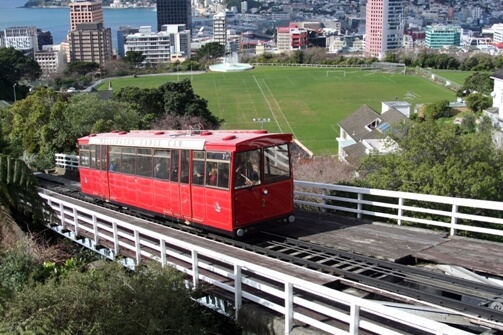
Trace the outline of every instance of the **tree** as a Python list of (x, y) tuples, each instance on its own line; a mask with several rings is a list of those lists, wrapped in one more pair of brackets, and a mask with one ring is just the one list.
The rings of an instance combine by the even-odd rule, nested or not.
[(94, 62), (73, 61), (67, 64), (67, 67), (64, 73), (67, 76), (71, 76), (78, 75), (83, 76), (100, 69), (100, 65), (98, 63)]
[[(11, 47), (12, 48), (0, 48), (0, 99), (6, 99), (4, 100), (14, 101), (14, 90), (20, 93), (24, 93), (28, 92), (28, 89), (22, 89), (18, 83), (21, 79), (32, 80), (39, 78), (42, 72), (38, 63), (29, 57), (25, 56), (22, 52)], [(19, 94), (15, 100), (23, 98), (25, 94)]]
[(143, 117), (147, 117), (151, 115), (155, 118), (164, 115), (163, 96), (162, 91), (157, 88), (148, 88), (144, 89), (136, 87), (129, 86), (120, 89), (119, 91), (113, 91), (112, 100), (120, 102), (126, 102), (130, 104), (134, 104), (139, 113)]
[(70, 271), (63, 277), (50, 279), (43, 283), (39, 283), (28, 287), (15, 295), (0, 312), (0, 330), (23, 328), (34, 333), (71, 334), (119, 334), (123, 335), (150, 334), (207, 334), (217, 331), (215, 322), (211, 318), (210, 312), (201, 308), (191, 298), (191, 291), (185, 284), (182, 273), (172, 268), (162, 268), (160, 264), (151, 262), (131, 272), (114, 262), (109, 262), (101, 265), (98, 271)]
[(195, 60), (208, 59), (216, 59), (220, 57), (223, 57), (225, 53), (225, 46), (217, 42), (211, 42), (205, 44), (200, 48), (197, 50), (194, 61)]
[(441, 100), (434, 103), (428, 104), (424, 109), (423, 113), (425, 119), (428, 120), (435, 120), (441, 117), (447, 116), (449, 109), (449, 101), (445, 100)]
[(15, 104), (9, 109), (11, 125), (10, 128), (3, 128), (10, 141), (12, 153), (15, 157), (20, 157), (24, 154), (35, 155), (34, 165), (41, 168), (46, 168), (51, 167), (54, 153), (50, 151), (50, 145), (44, 135), (51, 123), (53, 114), (55, 110), (65, 108), (67, 103), (65, 98), (60, 94), (46, 88), (41, 88), (35, 90), (25, 99)]
[(121, 59), (126, 63), (128, 63), (130, 67), (135, 69), (139, 67), (146, 58), (142, 51), (127, 51), (125, 56)]
[(192, 85), (189, 79), (185, 79), (179, 82), (168, 82), (162, 85), (158, 88), (148, 89), (142, 89), (135, 87), (126, 87), (115, 93), (112, 98), (116, 101), (127, 102), (134, 105), (138, 110), (143, 121), (142, 126), (147, 128), (154, 124), (156, 128), (167, 126), (171, 129), (182, 129), (188, 120), (190, 122), (197, 120), (198, 123), (202, 123), (207, 129), (218, 129), (223, 120), (215, 116), (209, 111), (207, 101), (196, 94), (193, 90)]
[(492, 141), (490, 129), (486, 128), (475, 133), (460, 133), (457, 125), (451, 124), (440, 125), (435, 122), (412, 122), (403, 126), (404, 137), (396, 138), (400, 148), (397, 152), (385, 155), (370, 155), (363, 160), (360, 173), (363, 177), (357, 181), (358, 186), (417, 193), (476, 199), (499, 201), (503, 200), (503, 195), (500, 191), (503, 186), (503, 152), (496, 149)]
[(92, 133), (107, 132), (114, 130), (123, 130), (128, 131), (134, 129), (138, 129), (142, 119), (135, 107), (126, 102), (122, 102), (113, 100), (100, 100), (96, 94), (79, 94), (71, 98), (64, 109), (54, 110), (47, 128), (43, 135), (44, 142), (49, 143), (50, 150), (54, 153), (62, 152), (69, 153), (74, 152), (76, 143), (78, 138)]
[(494, 85), (489, 73), (481, 72), (475, 72), (466, 79), (462, 87), (457, 92), (457, 96), (465, 96), (471, 93), (475, 92), (482, 93), (489, 96), (493, 89)]
[(480, 93), (471, 93), (466, 99), (466, 103), (467, 107), (471, 109), (474, 112), (480, 112), (487, 108), (491, 107), (492, 105), (492, 100), (491, 98)]
[[(19, 217), (19, 214), (30, 213), (31, 218), (36, 221), (41, 219), (43, 214), (43, 210), (46, 209), (44, 201), (39, 197), (37, 188), (38, 184), (37, 180), (31, 171), (23, 161), (14, 159), (5, 155), (0, 155), (0, 245), (7, 246), (5, 245), (13, 246), (20, 243), (23, 237), (23, 233), (15, 221), (13, 217)], [(28, 211), (25, 204), (30, 204), (30, 208)], [(0, 268), (4, 267), (0, 263)], [(0, 292), (2, 288), (0, 284)]]
[(185, 79), (179, 82), (168, 82), (164, 84), (159, 88), (163, 94), (164, 110), (166, 115), (185, 116), (199, 116), (212, 129), (217, 129), (224, 120), (213, 115), (209, 110), (207, 101), (194, 93), (190, 80)]

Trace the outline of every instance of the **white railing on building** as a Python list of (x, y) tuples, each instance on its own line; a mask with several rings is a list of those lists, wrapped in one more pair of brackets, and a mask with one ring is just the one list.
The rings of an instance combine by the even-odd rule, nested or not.
[[(130, 260), (138, 265), (143, 259), (154, 259), (165, 265), (172, 266), (191, 277), (194, 287), (200, 286), (200, 282), (206, 282), (233, 294), (236, 313), (242, 305), (243, 299), (251, 301), (282, 314), (285, 320), (285, 334), (290, 334), (295, 320), (331, 334), (342, 334), (355, 335), (364, 330), (377, 334), (396, 335), (403, 333), (389, 328), (386, 322), (399, 323), (427, 334), (445, 335), (450, 334), (468, 335), (473, 333), (460, 330), (435, 321), (410, 314), (344, 293), (267, 268), (208, 249), (159, 233), (139, 227), (124, 220), (98, 213), (75, 204), (49, 191), (39, 193), (54, 211), (49, 225), (55, 230), (91, 248), (102, 250), (104, 245), (108, 245), (107, 254), (111, 260), (120, 254), (134, 255)], [(346, 325), (339, 329), (325, 320), (336, 320)], [(325, 315), (324, 321), (312, 318), (312, 312)], [(372, 315), (376, 317), (361, 317), (361, 314)], [(377, 319), (384, 319), (383, 324), (378, 323)], [(259, 296), (256, 291), (266, 293)], [(193, 237), (190, 242), (198, 242)], [(276, 297), (268, 300), (266, 296)], [(259, 278), (268, 278), (267, 282)], [(319, 276), (329, 276), (324, 273)], [(332, 280), (338, 280), (334, 275)]]
[[(402, 192), (309, 182), (295, 180), (295, 203), (298, 207), (310, 210), (328, 211), (341, 215), (352, 215), (357, 218), (364, 218), (384, 221), (400, 225), (408, 223), (447, 228), (452, 236), (461, 231), (499, 236), (503, 236), (503, 203), (499, 202)], [(56, 154), (56, 166), (74, 169), (78, 167), (78, 156), (72, 155)]]

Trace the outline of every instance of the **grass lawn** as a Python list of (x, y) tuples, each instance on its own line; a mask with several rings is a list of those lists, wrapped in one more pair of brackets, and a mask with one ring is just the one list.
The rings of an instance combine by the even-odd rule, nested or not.
[(432, 72), (451, 81), (452, 82), (457, 84), (461, 86), (463, 85), (467, 77), (468, 77), (474, 73), (473, 71), (458, 71), (436, 70), (432, 70)]
[[(112, 84), (114, 91), (130, 85), (145, 88), (156, 87), (166, 82), (191, 78), (195, 93), (208, 100), (209, 108), (213, 114), (226, 120), (223, 129), (256, 129), (262, 126), (271, 132), (290, 132), (316, 155), (333, 155), (337, 153), (337, 143), (336, 139), (339, 135), (339, 122), (360, 107), (365, 104), (380, 113), (382, 101), (393, 100), (405, 100), (411, 102), (412, 108), (419, 103), (429, 103), (444, 99), (451, 101), (455, 100), (455, 92), (422, 78), (409, 75), (379, 73), (352, 68), (346, 69), (338, 69), (259, 67), (253, 70), (237, 73), (211, 73), (188, 75), (141, 76), (137, 78), (130, 77), (113, 79)], [(253, 118), (269, 118), (271, 122), (266, 122), (262, 124), (254, 122)], [(102, 90), (109, 89), (107, 80), (97, 89)]]

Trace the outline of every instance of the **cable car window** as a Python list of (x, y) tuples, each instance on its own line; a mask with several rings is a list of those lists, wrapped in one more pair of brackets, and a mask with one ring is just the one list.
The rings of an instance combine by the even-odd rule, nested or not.
[(100, 170), (105, 171), (107, 170), (107, 155), (106, 146), (102, 146), (104, 145), (98, 147), (100, 147)]
[(136, 155), (136, 162), (137, 170), (136, 174), (140, 176), (147, 177), (152, 177), (152, 170), (153, 172), (152, 163), (152, 149), (148, 148), (137, 148)]
[(204, 166), (205, 162), (204, 163), (205, 157), (205, 152), (203, 151), (193, 151), (193, 170), (192, 183), (195, 185), (202, 185), (204, 184), (205, 172)]
[(118, 172), (120, 171), (121, 151), (121, 147), (114, 146), (110, 146), (109, 149), (109, 171), (112, 172)]
[(93, 169), (96, 169), (96, 145), (90, 145), (89, 154), (90, 162), (89, 167)]
[(135, 148), (131, 147), (123, 147), (122, 149), (121, 172), (127, 174), (135, 174), (135, 163), (136, 159), (135, 154)]
[(290, 178), (291, 173), (290, 168), (290, 161), (289, 148), (288, 144), (284, 144), (270, 147), (264, 149), (264, 156), (265, 160), (264, 171), (264, 181), (268, 183), (269, 182), (273, 182), (283, 180)]
[(170, 150), (155, 150), (154, 153), (154, 163), (155, 161), (154, 170), (154, 178), (159, 179), (165, 180), (169, 179), (170, 155)]
[(190, 156), (190, 150), (181, 150), (181, 162), (180, 179), (180, 183), (183, 183), (188, 184), (189, 182), (190, 170), (189, 166)]
[(262, 162), (261, 149), (254, 150), (245, 152), (240, 152), (236, 153), (235, 166), (234, 170), (235, 174), (234, 173), (235, 188), (238, 189), (255, 185), (260, 184), (262, 180)]
[(229, 152), (212, 152), (207, 152), (206, 167), (205, 172), (206, 170), (205, 185), (211, 187), (215, 187), (229, 189), (229, 174), (230, 166), (229, 162), (231, 156)]
[(171, 181), (178, 182), (179, 175), (178, 171), (179, 173), (178, 167), (179, 169), (179, 150), (172, 150), (172, 156), (170, 174), (170, 179)]
[(90, 162), (89, 157), (89, 145), (81, 145), (79, 149), (79, 163), (80, 167), (89, 167)]

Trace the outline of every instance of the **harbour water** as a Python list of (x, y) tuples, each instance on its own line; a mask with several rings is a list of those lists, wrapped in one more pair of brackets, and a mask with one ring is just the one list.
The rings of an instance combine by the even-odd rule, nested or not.
[[(51, 32), (54, 44), (58, 44), (65, 40), (70, 26), (70, 19), (69, 8), (19, 8), (26, 3), (26, 0), (0, 0), (0, 30), (10, 27), (17, 26), (35, 26), (42, 30)], [(122, 26), (129, 26), (137, 28), (141, 26), (151, 26), (155, 32), (157, 24), (156, 12), (151, 8), (138, 8), (118, 9), (104, 8), (104, 26), (112, 29), (113, 46), (117, 48), (117, 30)]]

